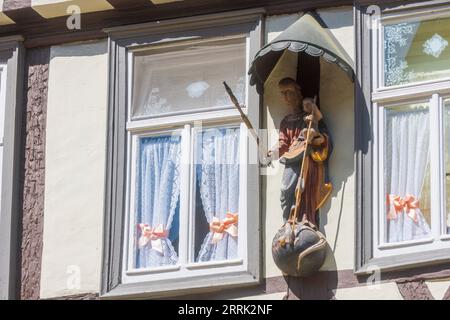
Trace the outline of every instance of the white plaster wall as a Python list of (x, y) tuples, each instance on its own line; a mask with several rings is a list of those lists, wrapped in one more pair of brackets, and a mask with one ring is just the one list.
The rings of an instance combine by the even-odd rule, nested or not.
[(353, 84), (342, 70), (336, 65), (323, 62), (321, 66), (321, 105), (326, 123), (332, 136), (334, 148), (329, 161), (329, 168), (330, 176), (333, 186), (333, 191), (330, 199), (321, 210), (320, 214), (322, 227), (329, 244), (329, 251), (323, 269), (332, 270), (353, 269), (355, 241), (354, 231), (355, 211), (354, 172), (354, 103)]
[(354, 33), (353, 12), (353, 7), (342, 7), (338, 8), (332, 8), (316, 10), (321, 19), (324, 21), (328, 28), (346, 52), (351, 60), (354, 61), (355, 49)]
[(264, 294), (248, 296), (234, 299), (230, 299), (233, 300), (282, 300), (286, 294), (286, 292), (280, 292), (278, 293)]
[(425, 282), (427, 286), (435, 300), (442, 300), (444, 297), (447, 291), (450, 287), (450, 279), (440, 279), (432, 281), (434, 280), (427, 281)]
[(41, 286), (41, 297), (45, 298), (89, 292), (98, 292), (100, 284), (101, 249), (104, 190), (104, 179), (107, 107), (107, 41), (56, 46), (51, 48), (47, 115), (44, 225)]
[[(321, 66), (321, 78), (320, 101), (325, 120), (332, 135), (334, 146), (334, 150), (329, 161), (331, 179), (334, 187), (331, 198), (321, 211), (321, 228), (328, 239), (329, 247), (327, 258), (322, 270), (333, 270), (352, 269), (354, 261), (354, 222), (355, 218), (354, 201), (354, 162), (353, 158), (354, 122), (354, 101), (353, 84), (338, 66), (322, 61)], [(271, 242), (278, 229), (282, 224), (282, 215), (280, 205), (280, 188), (283, 166), (276, 162), (273, 168), (269, 168), (265, 171), (266, 189), (263, 198), (265, 210), (263, 218), (265, 219), (265, 277), (281, 276), (281, 273), (273, 261), (271, 251)], [(269, 78), (265, 85), (264, 107), (263, 111), (265, 118), (263, 124), (268, 130), (270, 146), (277, 142), (280, 121), (287, 114), (287, 110), (280, 102), (277, 84), (280, 79), (287, 76), (296, 78), (296, 55), (290, 52), (285, 52)], [(334, 9), (320, 10), (318, 13), (352, 59), (354, 55), (353, 7), (345, 7)], [(268, 17), (266, 28), (266, 41), (271, 41), (281, 32), (298, 19), (300, 14), (286, 15)]]
[(339, 300), (403, 300), (403, 298), (399, 291), (396, 282), (390, 282), (376, 285), (362, 286), (350, 288), (344, 288), (338, 289), (334, 291), (336, 299)]

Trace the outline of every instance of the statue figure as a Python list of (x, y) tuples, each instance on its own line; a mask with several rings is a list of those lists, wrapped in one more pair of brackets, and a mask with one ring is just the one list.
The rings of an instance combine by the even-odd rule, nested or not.
[[(329, 180), (327, 160), (332, 150), (331, 138), (321, 113), (313, 98), (303, 98), (300, 85), (291, 78), (283, 78), (278, 84), (283, 102), (290, 108), (290, 113), (282, 119), (280, 126), (279, 140), (275, 147), (268, 151), (266, 163), (279, 156), (281, 162), (285, 164), (281, 187), (281, 204), (284, 223), (288, 221), (296, 201), (296, 195), (295, 191), (300, 178), (302, 190), (300, 202), (300, 214), (299, 219), (302, 223), (307, 221), (318, 227), (318, 210), (326, 201), (331, 193), (332, 186)], [(300, 172), (306, 143), (309, 144), (303, 170), (304, 177), (300, 177)], [(308, 127), (312, 120), (308, 142), (306, 142)]]
[(243, 111), (228, 85), (224, 82), (225, 88), (249, 130), (256, 140), (262, 159), (262, 165), (268, 165), (275, 157), (280, 157), (280, 162), (285, 165), (282, 181), (281, 194), (281, 202), (284, 224), (275, 235), (272, 245), (272, 253), (275, 263), (285, 275), (302, 276), (308, 276), (319, 270), (326, 258), (326, 240), (324, 236), (318, 229), (318, 211), (323, 205), (331, 194), (332, 186), (328, 178), (327, 160), (332, 150), (331, 138), (324, 122), (322, 114), (316, 104), (316, 98), (303, 98), (300, 85), (291, 78), (284, 78), (279, 83), (279, 89), (284, 101), (290, 109), (290, 113), (281, 121), (280, 127), (279, 140), (276, 146), (267, 152), (261, 152), (262, 147), (259, 143), (259, 138), (249, 120)]

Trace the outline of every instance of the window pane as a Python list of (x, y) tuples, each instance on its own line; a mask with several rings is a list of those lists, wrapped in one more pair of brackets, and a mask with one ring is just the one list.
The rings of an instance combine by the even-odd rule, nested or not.
[(237, 234), (239, 211), (239, 128), (218, 128), (205, 130), (196, 134), (195, 170), (196, 174), (195, 237), (195, 262), (233, 259), (238, 257), (238, 238)]
[(386, 234), (384, 238), (386, 242), (398, 242), (423, 238), (430, 235), (430, 198), (429, 139), (429, 104), (412, 104), (389, 108), (385, 108), (385, 116), (386, 126), (385, 130), (384, 173), (386, 197)]
[(139, 139), (136, 168), (136, 195), (135, 200), (136, 216), (135, 268), (141, 268), (156, 267), (176, 264), (178, 259), (180, 184), (179, 164), (180, 160), (180, 144), (181, 138), (178, 134), (171, 136), (163, 136), (147, 137)]
[(246, 50), (244, 39), (217, 42), (201, 43), (169, 51), (154, 50), (136, 53), (134, 60), (134, 86), (132, 104), (132, 116), (155, 115), (177, 112), (183, 112), (196, 109), (230, 106), (231, 102), (225, 90), (222, 82), (226, 81), (232, 89), (241, 104), (245, 101)]
[(446, 229), (448, 234), (450, 234), (450, 100), (446, 100), (445, 104), (444, 113), (444, 138), (445, 160), (445, 175), (446, 209)]
[(385, 64), (384, 77), (384, 82), (385, 86), (399, 85), (409, 83), (434, 79), (442, 78), (450, 76), (450, 49), (449, 45), (450, 37), (450, 18), (444, 18), (415, 22), (409, 22), (385, 25), (384, 30), (384, 60)]

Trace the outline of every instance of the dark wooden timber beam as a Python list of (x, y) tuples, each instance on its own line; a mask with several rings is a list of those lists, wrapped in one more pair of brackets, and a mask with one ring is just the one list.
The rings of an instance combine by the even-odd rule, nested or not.
[(37, 23), (42, 23), (46, 20), (41, 16), (34, 10), (32, 9), (31, 4), (31, 0), (4, 0), (3, 5), (2, 12), (11, 19), (17, 24), (25, 24), (39, 22)]
[(149, 0), (107, 0), (114, 8), (119, 10), (124, 9), (148, 7), (155, 7), (155, 5)]
[(26, 48), (55, 45), (68, 42), (88, 40), (106, 37), (106, 34), (101, 30), (105, 28), (139, 23), (206, 14), (253, 8), (265, 8), (268, 14), (279, 14), (304, 11), (320, 8), (333, 7), (345, 5), (352, 5), (354, 1), (344, 0), (294, 0), (206, 0), (184, 1), (155, 5), (142, 4), (140, 0), (134, 0), (127, 5), (121, 0), (107, 0), (118, 9), (81, 14), (81, 30), (69, 30), (66, 25), (67, 17), (62, 17), (40, 20), (32, 19), (15, 24), (0, 26), (0, 37), (13, 34), (21, 34), (25, 39), (24, 44)]
[(23, 166), (23, 187), (22, 192), (23, 196), (21, 234), (21, 265), (20, 299), (39, 299), (43, 235), (44, 196), (45, 174), (45, 133), (46, 119), (50, 48), (29, 49), (26, 54), (25, 67), (23, 131), (24, 146), (22, 162)]

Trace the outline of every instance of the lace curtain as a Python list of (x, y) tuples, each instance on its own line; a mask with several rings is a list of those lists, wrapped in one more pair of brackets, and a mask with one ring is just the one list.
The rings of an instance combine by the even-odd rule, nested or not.
[(386, 117), (385, 171), (387, 199), (387, 242), (397, 242), (422, 238), (430, 235), (430, 228), (420, 209), (420, 197), (423, 196), (422, 191), (429, 159), (429, 114), (428, 109), (418, 108), (412, 111), (387, 110)]
[(416, 21), (411, 23), (404, 23), (389, 25), (385, 26), (384, 33), (385, 68), (385, 85), (387, 86), (398, 85), (408, 83), (413, 76), (408, 68), (408, 64), (406, 58), (409, 52), (410, 48), (420, 24)]
[(406, 22), (384, 25), (384, 84), (387, 86), (400, 85), (422, 81), (446, 78), (450, 76), (450, 39), (448, 31), (450, 27), (450, 19), (445, 17), (421, 20), (414, 22)]
[[(200, 185), (200, 194), (207, 222), (211, 225), (214, 221), (218, 222), (222, 222), (227, 218), (227, 214), (233, 214), (238, 216), (239, 198), (239, 128), (224, 128), (222, 129), (208, 129), (199, 134), (199, 142), (197, 146), (197, 163), (196, 168), (197, 176), (197, 180)], [(214, 238), (214, 232), (210, 230), (204, 239), (195, 261), (207, 261), (231, 259), (237, 257), (238, 240), (237, 236), (233, 236), (231, 232), (224, 232), (220, 235), (224, 237), (215, 243)], [(237, 223), (229, 227), (232, 228), (237, 227)]]
[(141, 139), (137, 167), (136, 200), (137, 215), (136, 220), (138, 229), (137, 234), (136, 268), (156, 267), (176, 264), (178, 260), (177, 252), (171, 242), (178, 237), (178, 228), (172, 224), (177, 223), (179, 212), (180, 179), (179, 174), (181, 136), (165, 136), (163, 137), (150, 137)]

